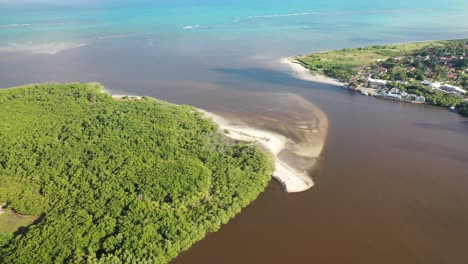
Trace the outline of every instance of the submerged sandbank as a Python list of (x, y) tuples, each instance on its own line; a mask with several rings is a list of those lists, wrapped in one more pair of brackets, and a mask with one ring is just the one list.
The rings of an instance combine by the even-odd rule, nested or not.
[(288, 142), (287, 138), (279, 134), (272, 132), (258, 129), (241, 124), (236, 124), (227, 120), (224, 118), (215, 114), (199, 109), (200, 111), (217, 123), (222, 131), (227, 131), (226, 136), (236, 140), (250, 142), (255, 142), (260, 144), (268, 150), (274, 155), (275, 163), (275, 170), (272, 175), (283, 184), (286, 191), (292, 193), (305, 191), (312, 187), (314, 184), (313, 180), (308, 176), (306, 171), (301, 172), (293, 168), (284, 161), (280, 159), (279, 154), (285, 149)]
[(342, 82), (336, 79), (332, 78), (322, 75), (314, 73), (313, 73), (303, 65), (292, 58), (283, 58), (282, 60), (281, 58), (281, 63), (288, 65), (289, 67), (292, 71), (292, 73), (296, 78), (307, 81), (323, 83), (339, 86), (344, 87), (345, 83)]
[(88, 44), (84, 42), (65, 42), (35, 43), (29, 42), (27, 43), (9, 43), (5, 45), (0, 45), (0, 52), (8, 52), (6, 53), (13, 52), (20, 53), (39, 54), (43, 54), (54, 55), (62, 52), (68, 50), (83, 47)]
[[(273, 154), (276, 166), (273, 177), (281, 182), (287, 192), (293, 193), (307, 190), (313, 186), (314, 182), (309, 175), (320, 156), (326, 140), (328, 123), (325, 115), (322, 111), (300, 96), (288, 93), (275, 94), (267, 98), (264, 94), (249, 93), (248, 95), (234, 95), (229, 97), (244, 101), (253, 100), (256, 105), (255, 109), (235, 109), (229, 108), (222, 110), (218, 109), (217, 114), (197, 109), (218, 124), (223, 134), (225, 130), (229, 131), (226, 135), (236, 140), (250, 142), (256, 142)], [(104, 93), (111, 94), (116, 100), (127, 96), (133, 99), (137, 99), (141, 97), (122, 93), (118, 95), (114, 94), (108, 89), (103, 89)], [(276, 105), (281, 111), (275, 111), (268, 107), (272, 104)]]

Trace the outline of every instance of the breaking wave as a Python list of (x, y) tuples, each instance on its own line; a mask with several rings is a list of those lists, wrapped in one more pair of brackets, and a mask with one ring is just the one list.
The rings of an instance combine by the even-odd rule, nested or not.
[(101, 40), (108, 39), (123, 38), (129, 37), (127, 36), (129, 35), (121, 34), (117, 34), (113, 35), (108, 35), (102, 36), (98, 36), (97, 39)]
[(199, 25), (191, 25), (183, 27), (183, 29), (191, 30), (192, 29), (198, 28), (201, 26)]
[(27, 23), (23, 24), (10, 24), (0, 25), (0, 28), (9, 28), (24, 27), (28, 27), (32, 26), (32, 24), (28, 24)]
[(371, 14), (394, 13), (401, 13), (428, 12), (432, 12), (432, 9), (382, 9), (380, 10), (360, 10), (352, 11), (330, 12), (302, 12), (292, 13), (278, 14), (264, 15), (260, 15), (248, 16), (247, 19), (266, 18), (284, 17), (299, 16), (322, 15), (335, 15), (366, 14)]
[(298, 16), (316, 15), (322, 14), (318, 12), (302, 12), (300, 13), (293, 13), (281, 14), (265, 15), (253, 16), (249, 16), (248, 19), (261, 18), (268, 18), (281, 17)]

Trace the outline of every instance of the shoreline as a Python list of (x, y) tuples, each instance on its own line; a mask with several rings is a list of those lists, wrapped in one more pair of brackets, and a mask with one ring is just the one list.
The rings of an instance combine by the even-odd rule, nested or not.
[[(243, 124), (236, 123), (222, 116), (194, 107), (194, 109), (202, 113), (205, 117), (210, 119), (218, 125), (220, 133), (221, 133), (230, 138), (238, 141), (258, 143), (273, 155), (275, 163), (275, 169), (272, 176), (282, 184), (286, 192), (291, 193), (297, 193), (306, 191), (314, 186), (314, 182), (311, 177), (308, 176), (306, 170), (301, 172), (294, 168), (279, 157), (286, 148), (291, 140), (280, 134), (273, 132), (256, 128)], [(112, 94), (111, 89), (103, 89), (103, 92), (112, 96), (112, 98), (117, 100), (126, 97), (133, 99), (141, 99), (142, 97), (138, 96), (119, 94)]]
[[(460, 76), (464, 73), (463, 64), (450, 63), (452, 59), (458, 60), (463, 51), (468, 39), (460, 38), (458, 39), (407, 42), (373, 46), (368, 49), (356, 48), (312, 53), (297, 56), (313, 56), (313, 54), (323, 54), (323, 58), (319, 56), (313, 58), (311, 62), (304, 61), (298, 57), (289, 57), (280, 59), (280, 64), (285, 64), (289, 66), (290, 74), (296, 78), (301, 80), (321, 83), (338, 86), (361, 93), (362, 95), (408, 103), (413, 103), (431, 105), (448, 108), (453, 111), (468, 103), (466, 86)], [(437, 87), (432, 85), (433, 79), (431, 68), (420, 61), (429, 59), (430, 56), (439, 61), (446, 61), (444, 67), (446, 71), (443, 76), (437, 79), (439, 83)], [(337, 76), (347, 76), (341, 78), (348, 80), (349, 84), (325, 75), (322, 71), (317, 73), (309, 68), (316, 68), (331, 69), (332, 75), (336, 73), (333, 68), (335, 64), (341, 66), (350, 64), (346, 61), (352, 61), (356, 66), (345, 70)], [(401, 76), (392, 71), (387, 75), (387, 65), (381, 62), (390, 59), (396, 59), (395, 65), (406, 70)], [(428, 47), (433, 47), (431, 55), (422, 56), (416, 53)], [(448, 56), (443, 49), (450, 46), (452, 50)], [(409, 60), (418, 61), (418, 67), (409, 64)], [(419, 78), (407, 73), (420, 72)], [(392, 84), (388, 85), (388, 82), (398, 83), (401, 85)], [(428, 85), (435, 93), (427, 90)], [(441, 85), (446, 87), (438, 89)], [(388, 66), (392, 70), (394, 66)], [(327, 62), (320, 62), (322, 60)]]
[(218, 115), (201, 109), (196, 109), (204, 114), (206, 118), (210, 118), (211, 120), (219, 125), (220, 131), (228, 131), (228, 133), (223, 133), (228, 137), (237, 140), (247, 142), (255, 142), (260, 144), (268, 150), (274, 157), (276, 167), (272, 175), (276, 179), (282, 184), (288, 193), (296, 193), (305, 191), (314, 186), (313, 180), (307, 175), (306, 171), (302, 172), (295, 169), (279, 157), (280, 153), (285, 149), (288, 142), (287, 138), (279, 134), (272, 132), (251, 127), (241, 124), (236, 124)]
[[(345, 88), (346, 83), (334, 78), (332, 78), (322, 74), (313, 73), (306, 67), (301, 63), (295, 60), (294, 57), (285, 57), (280, 59), (280, 63), (288, 65), (292, 71), (292, 75), (301, 80), (321, 83), (339, 86)], [(377, 44), (375, 45), (389, 46), (393, 46), (409, 44), (417, 44), (433, 42), (446, 42), (451, 41), (464, 40), (464, 38), (456, 38), (454, 39), (439, 39), (431, 40), (411, 41), (395, 43), (391, 43)], [(305, 53), (300, 55), (306, 55), (317, 54), (336, 51), (332, 49), (333, 50), (328, 50), (313, 52)], [(372, 45), (366, 45), (369, 46), (374, 46)]]
[(283, 64), (287, 65), (291, 71), (291, 75), (301, 80), (321, 83), (333, 85), (343, 87), (344, 89), (345, 83), (333, 78), (324, 75), (313, 73), (307, 68), (303, 65), (295, 60), (291, 57), (281, 58), (280, 63)]

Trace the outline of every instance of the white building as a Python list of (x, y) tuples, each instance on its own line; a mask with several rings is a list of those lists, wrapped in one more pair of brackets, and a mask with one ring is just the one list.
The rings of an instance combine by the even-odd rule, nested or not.
[(368, 81), (373, 85), (377, 85), (382, 86), (386, 84), (388, 82), (385, 80), (378, 79), (368, 78)]
[(386, 93), (386, 97), (390, 99), (399, 100), (403, 99), (401, 98), (403, 97), (399, 94), (388, 93), (387, 95)]
[(449, 92), (459, 94), (463, 94), (463, 95), (467, 93), (467, 91), (459, 87), (447, 84), (443, 84), (445, 85), (440, 86), (440, 89)]
[(424, 81), (421, 83), (432, 88), (433, 89), (439, 89), (441, 85), (441, 83), (437, 82)]
[(416, 96), (416, 97), (415, 101), (420, 102), (425, 102), (426, 100), (424, 96)]

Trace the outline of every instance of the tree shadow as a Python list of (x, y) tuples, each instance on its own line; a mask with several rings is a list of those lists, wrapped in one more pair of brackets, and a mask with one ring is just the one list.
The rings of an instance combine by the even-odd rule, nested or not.
[(41, 222), (44, 218), (45, 217), (45, 213), (43, 213), (29, 225), (18, 228), (18, 230), (13, 233), (14, 237), (21, 235), (25, 235), (30, 231), (31, 227), (35, 226), (36, 225)]

